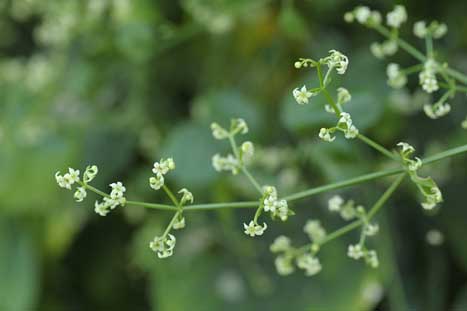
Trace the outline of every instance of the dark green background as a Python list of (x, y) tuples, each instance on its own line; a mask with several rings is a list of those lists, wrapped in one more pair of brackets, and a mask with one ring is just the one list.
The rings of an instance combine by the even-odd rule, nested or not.
[[(317, 97), (306, 107), (297, 106), (291, 95), (292, 88), (313, 82), (314, 72), (292, 68), (297, 57), (324, 57), (332, 47), (350, 56), (350, 66), (346, 75), (332, 86), (346, 86), (354, 96), (349, 107), (357, 127), (389, 149), (402, 139), (414, 145), (421, 156), (466, 143), (466, 131), (459, 127), (467, 112), (465, 95), (452, 100), (453, 112), (436, 121), (428, 119), (409, 95), (417, 88), (417, 79), (411, 79), (409, 91), (395, 93), (386, 86), (385, 63), (372, 58), (368, 45), (382, 38), (358, 25), (345, 25), (341, 16), (360, 2), (332, 0), (287, 1), (217, 0), (158, 1), (154, 0), (0, 0), (0, 310), (332, 310), (467, 310), (467, 251), (466, 156), (461, 156), (424, 169), (439, 183), (446, 199), (436, 215), (426, 215), (418, 203), (416, 187), (405, 182), (377, 218), (383, 231), (368, 243), (379, 251), (381, 268), (373, 270), (346, 257), (346, 246), (358, 239), (357, 231), (323, 249), (319, 256), (325, 270), (311, 279), (300, 273), (285, 278), (277, 276), (268, 246), (279, 233), (291, 236), (297, 245), (307, 242), (302, 229), (307, 217), (319, 218), (329, 232), (344, 224), (326, 211), (326, 200), (336, 193), (369, 207), (385, 189), (386, 180), (323, 195), (292, 204), (297, 215), (285, 223), (271, 223), (264, 237), (252, 240), (242, 233), (242, 223), (251, 219), (253, 210), (186, 213), (187, 229), (177, 233), (175, 255), (166, 261), (157, 260), (147, 243), (165, 228), (171, 213), (132, 207), (120, 208), (103, 218), (93, 212), (95, 196), (91, 193), (83, 203), (74, 203), (71, 192), (58, 188), (52, 175), (71, 166), (82, 170), (88, 164), (97, 164), (101, 170), (94, 184), (105, 191), (109, 183), (119, 179), (127, 186), (129, 199), (168, 203), (166, 197), (149, 189), (147, 182), (153, 162), (163, 156), (174, 156), (178, 169), (168, 176), (168, 184), (174, 188), (186, 187), (194, 192), (196, 203), (253, 200), (258, 197), (241, 176), (233, 178), (215, 172), (209, 163), (212, 155), (229, 147), (212, 139), (208, 126), (213, 120), (225, 124), (232, 117), (243, 117), (252, 129), (246, 138), (258, 145), (258, 160), (252, 170), (263, 184), (272, 183), (284, 194), (381, 169), (389, 165), (381, 156), (358, 141), (337, 140), (329, 145), (317, 139), (318, 128), (335, 123), (322, 109), (323, 99)], [(420, 19), (445, 21), (450, 30), (446, 38), (436, 43), (440, 58), (467, 73), (467, 2), (459, 0), (439, 1), (405, 1), (411, 23), (403, 25), (403, 35), (419, 47), (424, 47), (411, 34), (412, 23)], [(425, 243), (426, 231), (435, 228), (445, 233), (445, 243), (437, 248)], [(409, 56), (401, 52), (391, 59), (407, 67), (415, 63)], [(365, 1), (384, 12), (393, 8), (392, 1)], [(380, 283), (381, 299), (367, 293)]]

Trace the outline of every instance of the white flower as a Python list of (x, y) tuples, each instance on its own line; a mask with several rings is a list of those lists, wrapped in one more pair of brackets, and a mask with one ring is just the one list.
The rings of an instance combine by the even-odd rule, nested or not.
[(238, 119), (232, 119), (231, 122), (231, 132), (234, 134), (239, 133), (243, 134), (247, 134), (249, 130), (247, 124), (244, 119), (240, 118), (236, 118)]
[(302, 105), (304, 104), (308, 104), (309, 102), (309, 98), (315, 95), (313, 92), (308, 91), (305, 85), (300, 88), (302, 89), (296, 88), (293, 90), (293, 95), (298, 104)]
[(87, 166), (85, 171), (83, 175), (83, 181), (86, 183), (88, 183), (93, 180), (96, 176), (98, 172), (98, 167), (95, 165), (91, 165), (93, 166)]
[(346, 12), (344, 15), (344, 19), (347, 23), (351, 23), (353, 22), (355, 17), (353, 12)]
[(348, 257), (352, 258), (356, 260), (357, 260), (363, 257), (364, 255), (364, 253), (361, 245), (359, 244), (355, 244), (357, 245), (349, 245), (348, 247), (348, 251), (347, 253)]
[(182, 188), (178, 193), (182, 194), (182, 197), (180, 203), (181, 205), (185, 205), (188, 202), (192, 203), (194, 202), (194, 198), (192, 193), (185, 188)]
[(218, 154), (217, 154), (213, 156), (212, 160), (212, 164), (215, 170), (219, 172), (222, 171), (231, 171), (234, 175), (238, 173), (240, 166), (240, 165), (238, 161), (232, 154), (228, 154), (227, 157), (222, 157)]
[(322, 226), (321, 227), (320, 221), (316, 220), (308, 220), (306, 224), (303, 229), (304, 231), (309, 237), (313, 242), (318, 243), (324, 240), (326, 236), (326, 232)]
[(278, 274), (283, 275), (283, 276), (288, 275), (294, 272), (294, 268), (292, 264), (292, 256), (283, 255), (279, 255), (275, 260), (275, 266), (278, 273)]
[(113, 199), (117, 199), (123, 197), (123, 195), (126, 190), (126, 189), (121, 182), (117, 182), (115, 183), (111, 183), (110, 186), (112, 189), (110, 196)]
[(382, 43), (382, 49), (385, 55), (389, 56), (393, 55), (397, 52), (398, 48), (398, 45), (396, 41), (394, 40), (389, 39)]
[(340, 105), (342, 105), (350, 101), (351, 99), (351, 95), (348, 90), (342, 87), (339, 87), (337, 90), (337, 103)]
[(157, 175), (154, 177), (150, 177), (149, 180), (150, 187), (155, 190), (159, 190), (164, 184), (164, 177), (161, 175)]
[(334, 141), (336, 137), (331, 135), (331, 130), (326, 128), (321, 128), (319, 134), (319, 139), (320, 137), (323, 141), (330, 142)]
[(328, 202), (328, 209), (333, 212), (341, 211), (340, 210), (344, 202), (343, 198), (342, 197), (338, 195), (334, 195)]
[(437, 39), (441, 38), (442, 37), (446, 34), (448, 29), (446, 24), (440, 24), (436, 23), (434, 26), (432, 22), (432, 24), (434, 28), (432, 33), (434, 38)]
[(254, 155), (254, 146), (252, 142), (248, 141), (242, 144), (240, 149), (241, 151), (241, 157), (242, 161), (247, 162), (247, 163), (251, 161)]
[(69, 174), (68, 172), (71, 182), (72, 180), (72, 184), (79, 181), (79, 177), (80, 171), (78, 170), (74, 170), (73, 168), (69, 168)]
[(399, 65), (394, 63), (390, 63), (387, 68), (386, 72), (388, 77), (388, 81), (387, 81), (390, 86), (397, 89), (401, 88), (405, 86), (407, 82), (407, 78), (405, 74), (400, 70)]
[(428, 30), (425, 21), (419, 21), (414, 24), (413, 29), (414, 35), (420, 38), (425, 38), (428, 33)]
[(340, 129), (345, 130), (347, 130), (352, 124), (352, 120), (350, 114), (345, 112), (343, 112), (340, 114), (340, 118), (338, 121), (337, 127)]
[(364, 227), (364, 234), (367, 236), (373, 236), (378, 233), (379, 229), (379, 225), (377, 224), (372, 224), (370, 223)]
[(277, 198), (270, 196), (269, 196), (265, 198), (263, 202), (263, 207), (264, 211), (269, 212), (276, 212), (277, 200)]
[(287, 201), (282, 199), (277, 202), (277, 209), (275, 213), (273, 213), (273, 216), (278, 216), (282, 221), (286, 221), (288, 219), (289, 213), (288, 205)]
[(69, 174), (67, 172), (64, 176), (60, 175), (60, 173), (59, 171), (55, 173), (55, 177), (56, 181), (59, 186), (59, 187), (64, 188), (71, 190), (71, 186), (74, 182), (71, 178)]
[(372, 250), (371, 250), (365, 253), (365, 262), (373, 268), (377, 268), (379, 266), (379, 262), (376, 251)]
[(426, 104), (423, 108), (425, 113), (428, 117), (432, 119), (436, 119), (441, 117), (449, 113), (451, 109), (451, 106), (447, 103), (438, 103), (434, 105)]
[(333, 109), (332, 106), (328, 104), (325, 104), (325, 111), (332, 114), (336, 114), (335, 113), (334, 107)]
[(275, 253), (280, 252), (284, 252), (290, 249), (291, 243), (290, 239), (287, 237), (283, 235), (281, 235), (276, 238), (273, 243), (270, 247), (271, 252)]
[(101, 216), (106, 216), (109, 212), (109, 206), (103, 202), (104, 203), (101, 203), (97, 201), (95, 201), (95, 207), (94, 211)]
[(152, 250), (157, 253), (158, 258), (166, 258), (172, 255), (176, 243), (176, 239), (173, 235), (169, 234), (168, 235), (164, 237), (160, 237), (156, 236), (150, 243), (149, 245)]
[(395, 28), (399, 28), (402, 23), (406, 22), (407, 18), (407, 13), (405, 7), (401, 5), (396, 5), (393, 11), (389, 12), (386, 17), (386, 21), (388, 25), (389, 26)]
[(186, 223), (185, 222), (185, 218), (183, 217), (179, 218), (174, 222), (174, 223), (172, 227), (173, 229), (178, 230), (184, 228), (185, 228)]
[(87, 195), (86, 191), (84, 187), (78, 187), (75, 193), (74, 192), (74, 197), (77, 203), (78, 202), (82, 202)]
[(336, 68), (337, 73), (342, 75), (346, 72), (348, 65), (349, 62), (347, 56), (346, 56), (340, 52), (335, 50), (329, 50), (330, 56), (326, 57), (325, 60), (327, 64), (330, 68)]
[(358, 136), (359, 132), (357, 128), (353, 125), (351, 125), (345, 133), (345, 138), (350, 139), (352, 139)]
[(229, 137), (229, 132), (216, 123), (212, 123), (211, 126), (212, 133), (214, 138), (220, 140), (225, 139)]
[(424, 66), (424, 70), (420, 72), (419, 77), (419, 82), (422, 87), (426, 92), (431, 93), (437, 91), (439, 88), (438, 82), (436, 78), (436, 74), (438, 65), (433, 59), (429, 59), (425, 62)]
[(385, 55), (385, 54), (383, 50), (382, 45), (376, 42), (373, 42), (370, 46), (370, 50), (373, 55), (377, 58), (379, 59), (383, 59)]
[(299, 256), (296, 261), (298, 267), (305, 270), (305, 275), (310, 276), (312, 276), (320, 272), (322, 268), (318, 258), (313, 257), (311, 254), (304, 254), (300, 256)]
[(175, 163), (173, 159), (171, 158), (165, 159), (167, 160), (162, 159), (158, 162), (155, 162), (152, 170), (154, 174), (159, 175), (163, 175), (167, 174), (170, 170), (174, 170), (175, 168)]
[(359, 6), (354, 9), (355, 14), (355, 17), (359, 23), (364, 24), (367, 22), (371, 15), (371, 11), (368, 7), (364, 6)]
[(246, 223), (242, 224), (244, 225), (245, 233), (246, 234), (252, 237), (262, 235), (267, 228), (267, 224), (263, 222), (263, 226), (256, 224), (253, 220), (247, 225)]

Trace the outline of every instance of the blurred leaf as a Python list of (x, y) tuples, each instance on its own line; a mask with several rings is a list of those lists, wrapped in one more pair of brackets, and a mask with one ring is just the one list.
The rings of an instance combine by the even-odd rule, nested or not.
[(37, 301), (39, 285), (39, 260), (32, 236), (17, 223), (5, 220), (0, 220), (0, 303), (0, 309), (7, 311), (14, 311), (35, 310)]
[(288, 37), (292, 39), (301, 40), (305, 38), (308, 34), (307, 26), (305, 21), (298, 11), (293, 5), (292, 1), (283, 1), (286, 3), (282, 7), (279, 16), (279, 24), (281, 28)]

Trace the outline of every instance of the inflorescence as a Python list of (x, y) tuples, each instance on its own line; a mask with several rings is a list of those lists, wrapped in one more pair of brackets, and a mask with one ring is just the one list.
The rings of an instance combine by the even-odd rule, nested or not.
[[(289, 238), (283, 235), (276, 238), (270, 248), (271, 252), (276, 253), (275, 265), (279, 274), (286, 275), (293, 273), (296, 267), (303, 270), (308, 277), (321, 272), (322, 266), (317, 256), (323, 245), (359, 227), (360, 237), (357, 243), (347, 246), (347, 256), (356, 260), (363, 259), (365, 263), (374, 268), (378, 267), (379, 261), (376, 251), (367, 247), (367, 238), (376, 235), (379, 230), (379, 225), (371, 220), (396, 190), (407, 175), (416, 186), (423, 199), (422, 208), (430, 210), (443, 201), (441, 190), (431, 177), (419, 177), (418, 172), (424, 163), (420, 158), (412, 156), (416, 149), (405, 142), (398, 143), (399, 151), (390, 151), (359, 132), (349, 113), (344, 110), (351, 101), (352, 96), (346, 88), (338, 86), (335, 100), (328, 90), (333, 74), (344, 75), (349, 65), (349, 58), (337, 50), (330, 50), (327, 56), (318, 60), (301, 58), (293, 64), (296, 69), (315, 69), (319, 82), (317, 86), (302, 86), (294, 89), (291, 93), (299, 105), (311, 104), (314, 96), (323, 95), (328, 103), (321, 108), (337, 117), (335, 126), (320, 129), (318, 135), (321, 140), (331, 143), (335, 140), (337, 132), (343, 132), (345, 139), (357, 139), (370, 146), (396, 163), (400, 168), (388, 174), (380, 176), (399, 175), (369, 210), (351, 200), (346, 200), (335, 194), (328, 202), (329, 212), (338, 214), (347, 224), (338, 230), (328, 233), (317, 219), (308, 220), (303, 229), (311, 243), (295, 248)], [(400, 46), (416, 57), (421, 63), (404, 70), (398, 64), (390, 63), (387, 68), (388, 84), (394, 88), (402, 88), (406, 86), (409, 74), (419, 72), (419, 83), (424, 91), (431, 94), (443, 88), (448, 90), (432, 105), (425, 105), (424, 111), (432, 120), (445, 115), (452, 109), (446, 101), (460, 91), (466, 92), (467, 88), (457, 86), (457, 82), (467, 83), (467, 78), (463, 81), (463, 75), (449, 68), (447, 64), (439, 62), (433, 50), (432, 40), (442, 38), (447, 33), (447, 26), (436, 21), (429, 23), (422, 21), (415, 23), (413, 29), (415, 36), (425, 39), (427, 48), (426, 55), (419, 52), (399, 38), (399, 29), (407, 20), (407, 12), (403, 6), (397, 5), (386, 17), (386, 29), (381, 13), (364, 6), (360, 6), (345, 14), (344, 19), (348, 22), (354, 21), (376, 30), (387, 37), (386, 41), (372, 44), (370, 50), (378, 58), (383, 59), (396, 53)], [(162, 234), (154, 237), (149, 246), (161, 259), (171, 256), (177, 242), (172, 230), (184, 229), (186, 223), (183, 213), (186, 205), (194, 203), (193, 194), (185, 188), (179, 189), (177, 197), (166, 184), (166, 176), (177, 167), (171, 157), (154, 163), (152, 171), (154, 175), (148, 178), (150, 188), (164, 191), (174, 205), (167, 205), (130, 201), (125, 198), (126, 188), (120, 181), (110, 183), (111, 193), (102, 192), (89, 184), (99, 172), (96, 165), (87, 166), (81, 179), (79, 170), (71, 168), (63, 176), (59, 171), (55, 175), (57, 185), (70, 191), (75, 186), (74, 199), (80, 203), (86, 198), (88, 189), (101, 196), (103, 201), (95, 201), (95, 212), (101, 216), (105, 216), (117, 207), (129, 204), (175, 211), (174, 215)], [(212, 158), (212, 165), (217, 172), (229, 172), (234, 175), (243, 173), (258, 193), (257, 202), (244, 202), (257, 209), (252, 219), (243, 224), (244, 233), (251, 237), (262, 236), (269, 225), (259, 217), (269, 214), (272, 220), (286, 221), (295, 213), (290, 209), (288, 201), (306, 197), (319, 192), (312, 189), (285, 197), (279, 197), (276, 187), (259, 183), (248, 169), (255, 155), (255, 147), (250, 140), (237, 145), (237, 137), (248, 133), (249, 129), (244, 119), (231, 119), (230, 127), (225, 128), (217, 123), (211, 123), (212, 134), (215, 139), (228, 141), (232, 151), (225, 155), (215, 154)], [(467, 151), (467, 146), (462, 146), (427, 162), (431, 162)], [(338, 182), (328, 187), (327, 191), (343, 187)], [(377, 178), (372, 177), (345, 184), (350, 185)], [(209, 204), (211, 208), (221, 208), (229, 206), (221, 204)], [(467, 129), (467, 117), (462, 123), (462, 127)]]

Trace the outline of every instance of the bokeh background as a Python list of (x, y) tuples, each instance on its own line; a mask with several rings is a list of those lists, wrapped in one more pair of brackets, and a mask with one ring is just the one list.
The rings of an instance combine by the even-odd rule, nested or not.
[[(382, 38), (360, 26), (344, 24), (342, 14), (359, 4), (368, 4), (385, 12), (393, 8), (393, 1), (311, 0), (307, 1), (227, 0), (72, 0), (0, 0), (0, 310), (338, 310), (467, 310), (467, 210), (465, 192), (467, 184), (467, 157), (460, 156), (424, 169), (438, 181), (446, 200), (436, 215), (427, 215), (418, 204), (416, 188), (406, 181), (377, 219), (383, 230), (368, 243), (380, 253), (381, 268), (373, 270), (346, 257), (346, 246), (358, 239), (357, 231), (325, 247), (320, 254), (323, 272), (309, 279), (299, 272), (289, 277), (277, 276), (268, 246), (278, 234), (287, 234), (297, 245), (307, 242), (302, 228), (307, 218), (319, 218), (329, 232), (344, 224), (326, 211), (326, 200), (335, 193), (369, 207), (385, 189), (388, 179), (315, 197), (292, 204), (298, 214), (285, 223), (272, 223), (263, 238), (251, 239), (242, 233), (242, 223), (252, 218), (252, 210), (226, 210), (186, 214), (188, 228), (177, 233), (178, 241), (174, 257), (159, 261), (148, 247), (148, 242), (165, 228), (171, 213), (125, 206), (102, 218), (93, 212), (94, 197), (91, 193), (83, 203), (74, 203), (71, 193), (57, 187), (53, 174), (70, 166), (83, 170), (86, 164), (97, 164), (101, 170), (94, 184), (105, 191), (110, 182), (120, 180), (127, 186), (129, 199), (168, 203), (167, 197), (150, 189), (147, 184), (153, 162), (163, 156), (173, 156), (178, 168), (167, 178), (170, 187), (192, 189), (197, 203), (256, 199), (257, 195), (244, 179), (216, 173), (210, 165), (211, 155), (228, 150), (228, 146), (211, 138), (209, 125), (213, 120), (225, 125), (231, 117), (243, 117), (252, 129), (246, 138), (258, 145), (258, 156), (252, 170), (261, 182), (276, 184), (282, 195), (388, 167), (386, 160), (362, 143), (338, 139), (331, 145), (317, 139), (318, 128), (334, 123), (322, 109), (323, 99), (316, 96), (308, 107), (296, 106), (290, 92), (297, 86), (314, 83), (312, 72), (292, 68), (297, 57), (323, 57), (331, 47), (342, 51), (351, 58), (348, 73), (333, 86), (345, 85), (354, 95), (349, 107), (357, 127), (389, 148), (402, 140), (412, 142), (420, 156), (467, 143), (466, 132), (459, 127), (467, 112), (466, 96), (457, 96), (451, 114), (433, 122), (419, 109), (424, 102), (432, 100), (416, 90), (417, 80), (412, 80), (407, 89), (395, 92), (386, 87), (385, 62), (375, 60), (369, 51), (369, 44)], [(450, 30), (446, 38), (436, 44), (441, 58), (467, 73), (467, 2), (459, 0), (438, 1), (405, 1), (411, 21), (401, 31), (420, 48), (424, 45), (411, 36), (411, 23), (421, 19), (446, 21)], [(426, 243), (426, 233), (433, 228), (444, 234), (444, 244), (437, 246)], [(414, 64), (413, 59), (401, 52), (391, 59), (407, 66)]]

